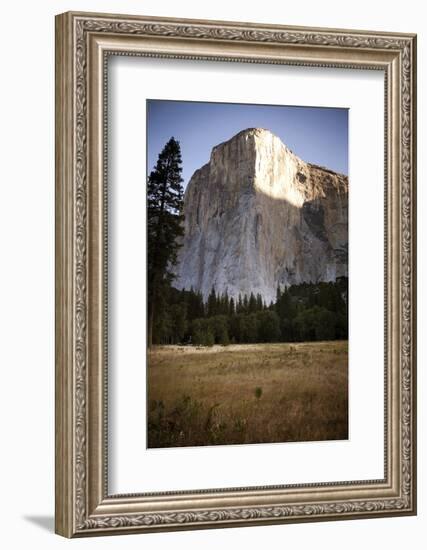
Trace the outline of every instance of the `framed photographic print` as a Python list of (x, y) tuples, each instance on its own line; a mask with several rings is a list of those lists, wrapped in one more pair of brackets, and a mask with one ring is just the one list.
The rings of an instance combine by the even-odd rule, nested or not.
[(415, 35), (67, 12), (56, 17), (56, 532), (68, 537), (171, 530), (416, 514), (415, 348), (415, 187), (416, 39)]

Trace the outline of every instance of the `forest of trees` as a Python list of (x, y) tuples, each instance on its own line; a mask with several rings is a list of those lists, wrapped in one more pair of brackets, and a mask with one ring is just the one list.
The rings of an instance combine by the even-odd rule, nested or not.
[(260, 295), (240, 296), (236, 299), (225, 294), (218, 294), (214, 287), (205, 301), (200, 293), (190, 290), (177, 290), (174, 286), (174, 269), (176, 265), (180, 239), (183, 234), (183, 188), (181, 151), (179, 142), (172, 137), (165, 145), (147, 181), (147, 223), (148, 345), (157, 344), (188, 344), (209, 346), (213, 344), (283, 342), (348, 339), (348, 314), (347, 310), (348, 278), (339, 278), (335, 282), (305, 283), (277, 289), (276, 301), (266, 305)]
[(276, 302), (266, 305), (260, 295), (241, 296), (236, 300), (225, 293), (220, 295), (213, 288), (205, 302), (201, 294), (192, 290), (178, 290), (170, 286), (167, 290), (161, 312), (157, 315), (153, 330), (153, 344), (189, 344), (209, 346), (216, 344), (245, 343), (288, 342), (348, 339), (348, 310), (347, 306), (348, 286), (348, 279), (343, 277), (334, 282), (304, 283), (277, 290)]

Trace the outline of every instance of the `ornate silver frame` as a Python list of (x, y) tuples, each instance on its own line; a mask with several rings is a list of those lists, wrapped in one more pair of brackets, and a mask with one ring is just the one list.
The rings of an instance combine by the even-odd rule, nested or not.
[[(187, 20), (83, 13), (66, 13), (56, 17), (56, 532), (67, 537), (154, 531), (416, 514), (416, 448), (415, 397), (416, 221), (415, 217), (416, 135), (416, 35), (289, 27), (227, 22)], [(225, 490), (125, 495), (108, 495), (106, 472), (106, 323), (105, 252), (106, 59), (108, 55), (134, 55), (237, 62), (287, 64), (327, 67), (368, 68), (385, 72), (386, 254), (386, 381), (385, 479), (273, 487), (251, 487)]]

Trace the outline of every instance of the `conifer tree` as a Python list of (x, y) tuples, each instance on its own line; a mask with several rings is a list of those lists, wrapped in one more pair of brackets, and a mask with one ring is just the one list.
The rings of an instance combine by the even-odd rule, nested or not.
[(243, 303), (241, 294), (239, 292), (238, 302), (236, 308), (236, 312), (239, 314), (243, 312)]
[(218, 303), (217, 298), (214, 287), (212, 287), (211, 292), (208, 297), (207, 306), (207, 311), (208, 317), (211, 317), (217, 314), (217, 305)]
[(173, 269), (176, 264), (179, 245), (178, 238), (183, 235), (183, 219), (182, 210), (183, 206), (182, 167), (181, 151), (179, 142), (172, 137), (166, 144), (159, 155), (156, 166), (149, 175), (147, 183), (147, 249), (148, 317), (148, 346), (151, 346), (153, 339), (153, 328), (156, 316), (160, 317), (162, 313), (162, 300), (165, 288), (169, 287), (174, 277)]
[(249, 313), (253, 313), (256, 312), (257, 308), (257, 301), (252, 291), (250, 294), (248, 305), (248, 307)]

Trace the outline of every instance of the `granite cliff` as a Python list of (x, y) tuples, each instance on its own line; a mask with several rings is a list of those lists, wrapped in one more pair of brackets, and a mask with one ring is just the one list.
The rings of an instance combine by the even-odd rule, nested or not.
[(231, 297), (241, 294), (260, 293), (267, 302), (274, 301), (278, 284), (282, 286), (304, 282), (333, 281), (340, 276), (348, 276), (348, 177), (325, 168), (305, 162), (292, 153), (277, 136), (265, 129), (251, 128), (240, 132), (228, 141), (213, 148), (209, 162), (194, 173), (186, 189), (184, 202), (185, 230), (174, 287), (201, 291), (206, 298), (213, 286), (221, 293), (227, 291)]

